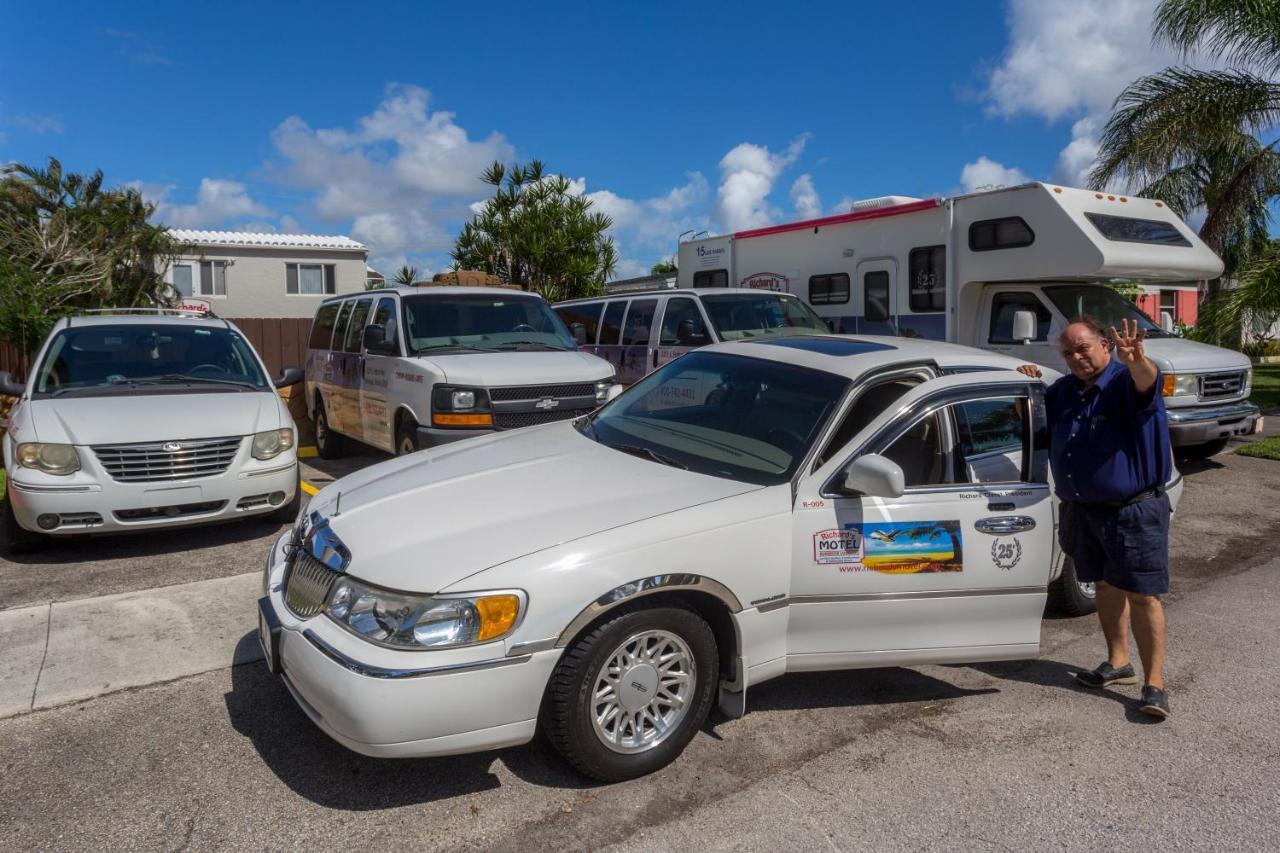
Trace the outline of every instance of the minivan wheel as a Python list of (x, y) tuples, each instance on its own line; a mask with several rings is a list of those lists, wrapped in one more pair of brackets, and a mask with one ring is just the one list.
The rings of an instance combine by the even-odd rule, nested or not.
[(1096, 589), (1094, 583), (1079, 581), (1073, 559), (1065, 556), (1062, 575), (1049, 586), (1049, 606), (1058, 612), (1071, 616), (1084, 616), (1096, 611)]
[(26, 554), (38, 551), (48, 544), (49, 538), (39, 533), (27, 530), (20, 525), (12, 508), (10, 501), (6, 499), (2, 501), (4, 506), (3, 515), (3, 522), (8, 551), (12, 554)]
[(628, 610), (598, 625), (566, 650), (550, 680), (542, 717), (549, 740), (565, 759), (584, 775), (606, 782), (622, 781), (654, 772), (676, 759), (706, 720), (719, 679), (719, 664), (715, 636), (705, 621), (694, 612), (678, 607)]
[(406, 416), (402, 420), (397, 431), (396, 442), (396, 455), (401, 456), (413, 453), (420, 449), (418, 439), (418, 423), (411, 417)]
[(339, 458), (344, 450), (342, 437), (331, 430), (328, 424), (324, 400), (318, 399), (314, 420), (315, 426), (317, 452), (319, 457), (326, 460)]

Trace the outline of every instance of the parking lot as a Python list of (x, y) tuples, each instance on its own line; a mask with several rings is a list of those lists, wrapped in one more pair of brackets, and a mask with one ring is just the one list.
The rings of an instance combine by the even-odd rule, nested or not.
[[(1280, 762), (1280, 685), (1270, 656), (1280, 637), (1273, 615), (1280, 599), (1280, 511), (1275, 502), (1275, 462), (1227, 454), (1183, 465), (1188, 484), (1174, 527), (1169, 670), (1174, 719), (1153, 726), (1134, 711), (1134, 688), (1091, 693), (1072, 687), (1070, 672), (1095, 665), (1103, 653), (1093, 618), (1046, 620), (1040, 661), (786, 676), (749, 691), (747, 716), (732, 722), (716, 714), (676, 764), (650, 777), (614, 786), (592, 786), (577, 776), (542, 742), (500, 752), (430, 760), (378, 761), (350, 753), (318, 732), (258, 660), (251, 610), (233, 651), (245, 663), (0, 719), (0, 847), (16, 850), (62, 847), (281, 849), (413, 843), (419, 849), (596, 848), (615, 844), (624, 849), (771, 849), (792, 847), (917, 849), (942, 843), (976, 849), (1085, 845), (1268, 849), (1280, 845), (1274, 777)], [(163, 539), (106, 538), (61, 545), (37, 557), (0, 561), (0, 600), (5, 610), (256, 572), (277, 526), (258, 524), (185, 531)], [(384, 457), (371, 454), (335, 464), (316, 462), (306, 476), (313, 484)]]

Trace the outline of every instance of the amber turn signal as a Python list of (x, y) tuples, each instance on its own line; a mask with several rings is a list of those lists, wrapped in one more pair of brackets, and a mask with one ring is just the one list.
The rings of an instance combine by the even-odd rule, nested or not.
[(454, 427), (463, 426), (489, 427), (493, 425), (492, 415), (488, 413), (478, 414), (463, 414), (433, 413), (432, 420), (434, 425)]
[(502, 594), (475, 599), (475, 607), (480, 617), (481, 623), (477, 641), (483, 641), (503, 635), (513, 627), (519, 614), (519, 599), (516, 595)]

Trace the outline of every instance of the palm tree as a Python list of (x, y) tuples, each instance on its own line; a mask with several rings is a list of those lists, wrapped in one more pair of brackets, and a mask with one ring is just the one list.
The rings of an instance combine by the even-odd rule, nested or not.
[(1123, 180), (1136, 194), (1160, 198), (1182, 217), (1202, 208), (1206, 212), (1199, 236), (1224, 259), (1229, 275), (1266, 245), (1271, 203), (1280, 196), (1280, 140), (1260, 136), (1280, 123), (1280, 0), (1163, 0), (1157, 9), (1153, 26), (1155, 43), (1171, 45), (1187, 57), (1199, 50), (1227, 61), (1229, 69), (1208, 71), (1187, 67), (1169, 68), (1131, 83), (1117, 99), (1115, 109), (1102, 134), (1097, 163), (1089, 176), (1095, 190)]
[(395, 274), (393, 280), (397, 285), (406, 286), (412, 286), (417, 279), (420, 271), (414, 266), (403, 264)]

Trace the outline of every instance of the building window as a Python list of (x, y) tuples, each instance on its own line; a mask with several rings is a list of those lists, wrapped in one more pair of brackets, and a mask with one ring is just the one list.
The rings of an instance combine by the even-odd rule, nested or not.
[[(1159, 315), (1166, 313), (1175, 321), (1179, 319), (1177, 311), (1177, 291), (1171, 290), (1159, 290)], [(1157, 321), (1162, 321), (1162, 316), (1156, 316)]]
[(809, 303), (813, 305), (849, 303), (850, 294), (850, 276), (846, 273), (811, 276), (809, 280)]
[(1033, 232), (1021, 217), (1006, 217), (975, 222), (970, 225), (968, 236), (970, 250), (977, 252), (1024, 247), (1032, 244), (1035, 238)]
[(946, 290), (945, 245), (915, 248), (909, 254), (909, 303), (911, 312), (931, 312), (944, 311), (946, 307)]
[(314, 295), (336, 294), (336, 269), (334, 264), (312, 264), (288, 263), (286, 266), (287, 294)]
[(718, 270), (701, 271), (695, 272), (693, 278), (693, 288), (728, 287), (728, 275), (726, 269), (716, 269)]
[(172, 266), (172, 286), (178, 294), (189, 297), (194, 295), (192, 290), (193, 280), (193, 273), (191, 265), (187, 264), (181, 264)]
[(202, 261), (200, 265), (200, 279), (198, 296), (226, 296), (226, 269), (229, 264), (225, 261)]
[(888, 271), (872, 271), (864, 274), (864, 319), (870, 322), (884, 322), (890, 319), (889, 305), (890, 301), (890, 277)]

